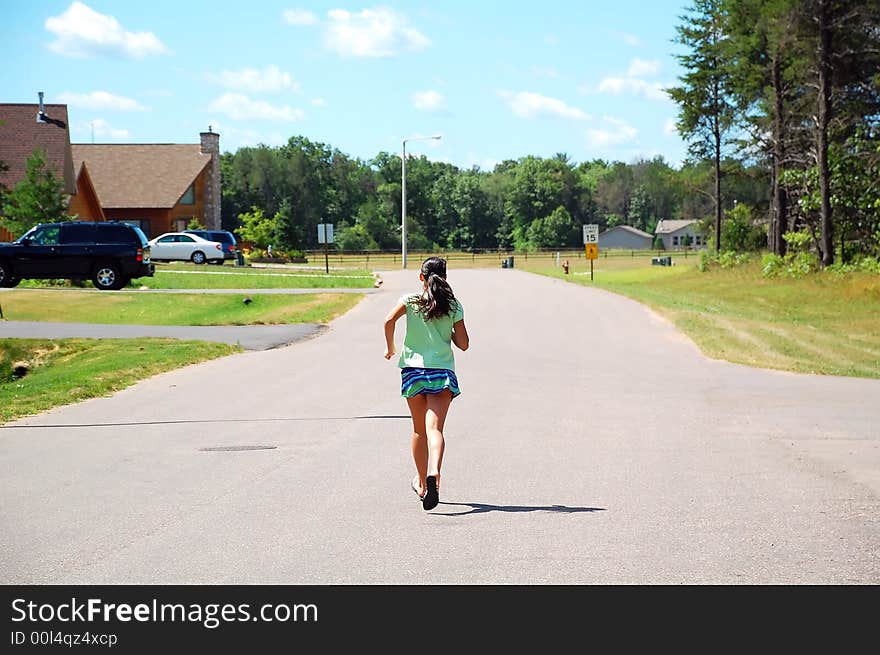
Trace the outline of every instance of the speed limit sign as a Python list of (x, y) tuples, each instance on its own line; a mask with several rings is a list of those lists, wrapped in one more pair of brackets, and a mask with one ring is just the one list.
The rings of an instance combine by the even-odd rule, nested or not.
[(598, 243), (598, 230), (599, 226), (596, 224), (583, 224), (583, 244), (594, 244)]

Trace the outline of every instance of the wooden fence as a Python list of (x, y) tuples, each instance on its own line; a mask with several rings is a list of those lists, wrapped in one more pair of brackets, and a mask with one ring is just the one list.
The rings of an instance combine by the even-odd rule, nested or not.
[(14, 240), (15, 236), (8, 230), (0, 225), (0, 242), (10, 242)]

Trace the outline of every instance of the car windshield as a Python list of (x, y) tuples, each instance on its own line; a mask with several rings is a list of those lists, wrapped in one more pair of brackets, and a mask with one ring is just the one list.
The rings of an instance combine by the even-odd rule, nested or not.
[(32, 237), (38, 226), (35, 226), (30, 229), (24, 234), (15, 241), (15, 243), (23, 243), (25, 239), (28, 239)]

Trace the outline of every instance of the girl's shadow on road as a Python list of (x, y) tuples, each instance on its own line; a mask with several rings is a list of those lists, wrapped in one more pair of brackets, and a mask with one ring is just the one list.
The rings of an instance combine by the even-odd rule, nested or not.
[(535, 506), (522, 506), (514, 505), (510, 506), (475, 503), (461, 503), (441, 502), (440, 505), (450, 506), (467, 507), (472, 508), (466, 511), (454, 512), (443, 512), (435, 513), (444, 516), (459, 516), (473, 514), (492, 512), (533, 512), (540, 511), (566, 513), (576, 513), (605, 511), (605, 508), (587, 507), (571, 507), (563, 505)]

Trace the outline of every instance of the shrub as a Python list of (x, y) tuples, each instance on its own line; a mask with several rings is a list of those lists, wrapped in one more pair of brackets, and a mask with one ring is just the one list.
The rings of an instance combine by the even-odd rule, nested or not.
[(818, 270), (819, 261), (816, 255), (812, 250), (812, 235), (806, 231), (788, 232), (782, 235), (788, 245), (788, 253), (783, 257), (776, 255), (766, 255), (763, 259), (763, 268), (762, 272), (765, 277), (776, 277), (782, 275), (793, 278), (798, 278)]

